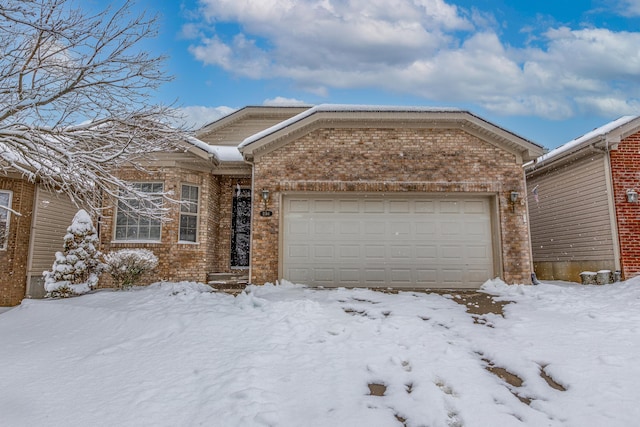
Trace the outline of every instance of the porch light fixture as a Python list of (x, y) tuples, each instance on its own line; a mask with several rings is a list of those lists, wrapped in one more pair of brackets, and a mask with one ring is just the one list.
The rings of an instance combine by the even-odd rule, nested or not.
[(632, 203), (638, 203), (638, 195), (637, 191), (629, 189), (629, 190), (626, 191), (627, 201), (627, 202)]
[(269, 217), (273, 215), (272, 211), (268, 210), (268, 204), (270, 197), (270, 193), (268, 189), (262, 189), (261, 192), (261, 196), (263, 203), (263, 209), (260, 213), (260, 216), (265, 217)]
[(515, 205), (519, 198), (519, 192), (515, 191), (511, 191), (510, 196), (510, 201), (512, 209), (512, 212), (515, 212)]

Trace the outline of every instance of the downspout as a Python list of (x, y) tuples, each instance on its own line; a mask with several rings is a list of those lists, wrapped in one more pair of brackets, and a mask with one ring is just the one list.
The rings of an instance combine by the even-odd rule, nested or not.
[(525, 212), (525, 216), (524, 220), (527, 228), (528, 238), (528, 247), (530, 264), (531, 274), (531, 284), (535, 285), (539, 284), (534, 269), (534, 264), (532, 246), (531, 230), (530, 226), (529, 215), (528, 194), (529, 195), (527, 186), (526, 171), (523, 166), (522, 173), (523, 171), (524, 192)]
[(606, 138), (604, 151), (605, 159), (605, 168), (606, 186), (609, 197), (607, 198), (609, 213), (613, 250), (615, 270), (617, 271), (621, 271), (621, 260), (617, 223), (618, 225), (617, 215), (615, 207), (615, 197), (613, 185), (612, 172), (610, 154), (609, 142)]

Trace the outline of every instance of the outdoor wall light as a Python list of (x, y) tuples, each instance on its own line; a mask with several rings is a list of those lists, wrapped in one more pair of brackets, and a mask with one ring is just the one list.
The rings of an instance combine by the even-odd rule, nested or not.
[(261, 189), (261, 196), (263, 203), (263, 209), (260, 213), (260, 216), (267, 217), (269, 217), (273, 215), (272, 211), (268, 210), (268, 203), (270, 198), (270, 194), (269, 190), (265, 189)]
[(511, 191), (510, 196), (510, 201), (512, 209), (512, 212), (515, 212), (515, 205), (519, 198), (519, 193), (516, 191)]
[(638, 195), (637, 191), (633, 190), (628, 190), (626, 191), (627, 201), (630, 203), (638, 203)]

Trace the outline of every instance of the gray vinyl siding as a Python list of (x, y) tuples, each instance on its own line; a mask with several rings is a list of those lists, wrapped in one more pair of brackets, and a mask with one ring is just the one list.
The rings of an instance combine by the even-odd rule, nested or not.
[[(596, 261), (614, 259), (614, 243), (611, 226), (606, 177), (605, 155), (596, 154), (564, 165), (554, 170), (545, 171), (536, 176), (530, 173), (527, 182), (532, 246), (534, 262)], [(537, 186), (538, 201), (536, 202), (533, 192)]]
[(54, 260), (56, 251), (61, 251), (63, 247), (63, 239), (67, 229), (70, 226), (77, 209), (66, 196), (54, 194), (38, 187), (34, 209), (34, 215), (32, 229), (32, 242), (30, 260), (28, 272), (29, 294), (33, 297), (41, 297), (43, 292), (42, 286), (42, 272), (51, 268)]

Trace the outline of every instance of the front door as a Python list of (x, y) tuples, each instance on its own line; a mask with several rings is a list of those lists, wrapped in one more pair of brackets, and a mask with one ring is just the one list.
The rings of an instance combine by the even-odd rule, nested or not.
[(232, 214), (231, 258), (231, 268), (248, 268), (250, 261), (250, 242), (251, 220), (251, 189), (239, 189), (234, 192)]

